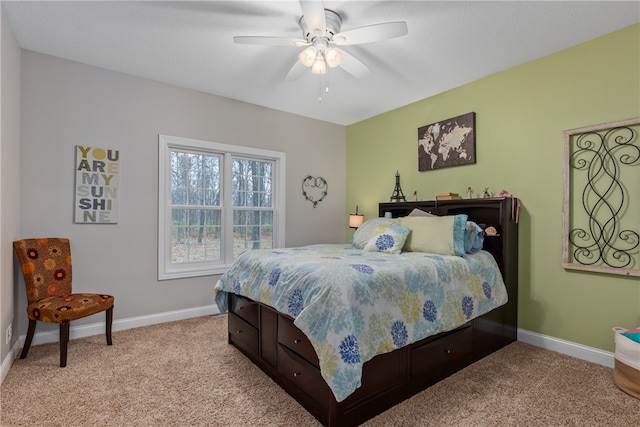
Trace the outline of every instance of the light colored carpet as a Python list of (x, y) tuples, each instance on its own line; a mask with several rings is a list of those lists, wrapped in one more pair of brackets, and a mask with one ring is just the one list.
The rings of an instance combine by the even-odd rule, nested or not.
[[(226, 316), (196, 318), (113, 333), (113, 346), (107, 347), (103, 335), (70, 341), (67, 368), (59, 368), (58, 344), (33, 346), (27, 359), (15, 362), (0, 389), (0, 419), (3, 426), (319, 426), (318, 422), (295, 401), (226, 341)], [(521, 343), (514, 343), (365, 423), (367, 427), (399, 426), (638, 426), (640, 419), (640, 401), (620, 391), (613, 382), (611, 369)]]

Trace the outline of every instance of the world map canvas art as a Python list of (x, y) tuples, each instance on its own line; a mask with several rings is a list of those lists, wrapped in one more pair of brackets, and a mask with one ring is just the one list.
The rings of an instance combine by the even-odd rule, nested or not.
[(475, 148), (475, 113), (471, 112), (466, 114), (437, 122), (418, 128), (418, 153), (419, 171), (427, 171), (447, 167), (476, 163)]

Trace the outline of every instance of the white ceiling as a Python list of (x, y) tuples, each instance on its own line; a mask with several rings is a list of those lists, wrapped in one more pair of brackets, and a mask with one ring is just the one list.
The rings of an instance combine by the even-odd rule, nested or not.
[(366, 64), (374, 74), (360, 81), (339, 68), (329, 70), (330, 93), (318, 103), (318, 77), (308, 72), (295, 82), (286, 82), (284, 78), (302, 48), (234, 44), (233, 35), (249, 35), (303, 38), (298, 23), (301, 13), (299, 1), (138, 1), (81, 1), (67, 2), (1, 1), (20, 46), (25, 49), (210, 93), (338, 124), (347, 125), (376, 115), (640, 22), (640, 1), (496, 1), (324, 1), (324, 7), (342, 15), (342, 31), (387, 21), (407, 21), (408, 35), (395, 39), (342, 48)]

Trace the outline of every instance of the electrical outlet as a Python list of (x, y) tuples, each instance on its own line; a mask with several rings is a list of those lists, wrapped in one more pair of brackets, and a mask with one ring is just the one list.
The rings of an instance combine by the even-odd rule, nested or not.
[(10, 344), (12, 336), (12, 324), (10, 324), (7, 329), (6, 332), (6, 344)]

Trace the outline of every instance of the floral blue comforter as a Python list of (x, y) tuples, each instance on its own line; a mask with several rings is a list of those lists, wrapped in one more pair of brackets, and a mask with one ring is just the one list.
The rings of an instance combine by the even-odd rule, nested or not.
[(394, 255), (364, 251), (349, 245), (330, 245), (326, 244), (284, 249), (256, 250), (245, 252), (221, 278), (215, 286), (215, 300), (221, 312), (228, 311), (227, 293), (231, 292), (263, 303), (294, 318), (294, 324), (308, 336), (319, 358), (321, 373), (338, 401), (342, 401), (361, 385), (362, 364), (377, 355), (386, 353), (432, 335), (453, 329), (507, 302), (507, 292), (495, 260), (488, 252), (482, 251), (462, 257), (410, 252)]

